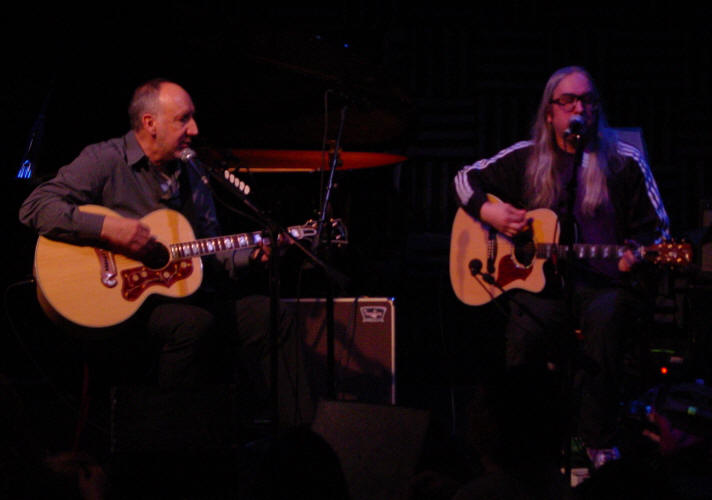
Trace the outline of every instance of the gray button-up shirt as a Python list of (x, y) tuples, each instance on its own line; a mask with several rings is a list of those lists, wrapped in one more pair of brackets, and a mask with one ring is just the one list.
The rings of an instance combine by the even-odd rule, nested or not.
[[(19, 215), (22, 222), (47, 237), (77, 244), (99, 245), (104, 215), (88, 213), (78, 210), (79, 205), (92, 204), (104, 206), (113, 210), (123, 217), (141, 218), (155, 210), (163, 208), (172, 208), (182, 212), (190, 222), (198, 238), (219, 236), (220, 230), (213, 199), (209, 189), (201, 180), (199, 174), (184, 166), (185, 171), (180, 175), (180, 182), (188, 181), (190, 201), (182, 199), (178, 189), (172, 189), (170, 184), (148, 160), (139, 144), (133, 130), (121, 137), (87, 146), (74, 161), (58, 170), (56, 177), (38, 186), (22, 204)], [(221, 254), (218, 258), (233, 276), (236, 268), (246, 265), (249, 250)], [(175, 168), (181, 168), (179, 162)]]

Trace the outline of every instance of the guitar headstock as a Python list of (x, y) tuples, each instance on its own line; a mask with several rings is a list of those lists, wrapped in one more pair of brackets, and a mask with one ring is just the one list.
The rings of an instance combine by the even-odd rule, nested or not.
[[(326, 239), (327, 237), (330, 244), (340, 247), (348, 244), (348, 232), (344, 222), (340, 219), (336, 219), (332, 218), (327, 221), (326, 222), (322, 233)], [(318, 228), (318, 221), (311, 219), (305, 223), (304, 227), (309, 229), (315, 233), (311, 236), (315, 236)]]
[(349, 243), (349, 236), (348, 232), (346, 228), (346, 224), (340, 219), (329, 219), (328, 226), (328, 230), (330, 238), (331, 244), (336, 246), (341, 247)]
[(341, 219), (330, 219), (331, 242), (339, 247), (348, 244), (348, 233), (347, 229), (345, 225)]
[(645, 259), (658, 265), (662, 265), (674, 268), (683, 267), (692, 263), (692, 244), (685, 242), (680, 242), (668, 241), (646, 247), (645, 254)]

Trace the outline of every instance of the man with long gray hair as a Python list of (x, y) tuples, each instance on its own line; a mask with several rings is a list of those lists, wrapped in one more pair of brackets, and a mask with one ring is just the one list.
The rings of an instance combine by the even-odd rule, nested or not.
[[(555, 242), (561, 257), (574, 256), (563, 250), (563, 245), (578, 243), (598, 245), (616, 244), (622, 246), (631, 241), (646, 245), (668, 237), (668, 218), (651, 171), (639, 149), (619, 140), (607, 123), (601, 106), (599, 94), (588, 71), (573, 65), (557, 70), (547, 82), (529, 140), (516, 143), (493, 156), (462, 168), (454, 180), (459, 205), (473, 218), (515, 242), (537, 233), (539, 221), (530, 211), (542, 208), (550, 209), (557, 215)], [(619, 392), (621, 388), (623, 339), (629, 325), (639, 318), (645, 302), (627, 285), (640, 259), (633, 250), (626, 250), (609, 260), (604, 258), (558, 259), (555, 250), (543, 269), (545, 278), (542, 290), (515, 289), (503, 295), (509, 300), (510, 309), (506, 332), (506, 366), (510, 374), (519, 371), (528, 375), (522, 378), (527, 396), (544, 391), (534, 385), (560, 371), (564, 361), (577, 359), (567, 346), (577, 331), (582, 335), (583, 355), (573, 368), (578, 369), (577, 387), (580, 397), (576, 432), (583, 440), (593, 463), (599, 463), (617, 453)], [(469, 267), (483, 288), (504, 285), (491, 263), (477, 262)], [(488, 248), (487, 260), (493, 258), (497, 249)]]

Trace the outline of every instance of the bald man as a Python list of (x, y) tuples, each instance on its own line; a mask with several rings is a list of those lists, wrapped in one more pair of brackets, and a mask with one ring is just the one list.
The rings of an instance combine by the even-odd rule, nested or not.
[[(105, 248), (139, 260), (154, 248), (156, 238), (140, 219), (158, 209), (169, 208), (180, 212), (188, 219), (198, 239), (222, 235), (210, 189), (203, 181), (202, 175), (180, 161), (181, 154), (198, 134), (194, 104), (188, 92), (176, 83), (162, 79), (154, 79), (141, 85), (135, 90), (128, 109), (131, 130), (123, 136), (86, 147), (74, 161), (60, 169), (55, 178), (38, 186), (23, 203), (20, 212), (20, 220), (46, 237), (71, 243)], [(155, 373), (158, 383), (166, 388), (201, 383), (208, 371), (215, 372), (215, 359), (206, 355), (207, 346), (213, 346), (210, 352), (228, 356), (229, 371), (239, 371), (249, 381), (251, 389), (264, 404), (269, 398), (269, 300), (261, 296), (244, 297), (226, 308), (217, 309), (220, 295), (210, 294), (212, 283), (204, 283), (198, 294), (182, 300), (151, 296), (124, 326), (129, 333), (147, 341), (157, 351), (158, 361)], [(233, 278), (252, 261), (266, 261), (267, 253), (247, 250), (230, 250), (205, 263), (224, 270)], [(291, 386), (280, 391), (287, 412), (295, 416), (293, 395), (305, 396), (305, 385), (298, 391)], [(87, 204), (100, 205), (111, 209), (116, 215), (82, 212), (79, 207)], [(286, 345), (292, 340), (290, 319), (285, 314), (280, 320)], [(293, 377), (293, 366), (279, 370), (287, 377), (304, 381), (306, 377)], [(227, 347), (213, 348), (219, 336)], [(231, 325), (224, 322), (226, 317), (234, 319)], [(224, 321), (216, 328), (219, 319)]]

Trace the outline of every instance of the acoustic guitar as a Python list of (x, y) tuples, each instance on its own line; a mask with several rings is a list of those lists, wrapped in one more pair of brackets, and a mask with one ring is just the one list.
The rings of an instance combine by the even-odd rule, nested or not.
[[(200, 287), (203, 276), (201, 257), (221, 252), (254, 247), (267, 240), (261, 231), (208, 238), (196, 240), (191, 225), (181, 213), (170, 209), (158, 209), (140, 220), (149, 227), (158, 244), (150, 257), (143, 262), (100, 248), (70, 244), (40, 236), (36, 246), (34, 267), (39, 303), (51, 319), (61, 318), (81, 327), (102, 328), (114, 326), (130, 318), (151, 294), (177, 298), (188, 297)], [(288, 227), (287, 232), (296, 240), (317, 237), (317, 222), (309, 221), (306, 225)], [(346, 230), (339, 219), (329, 221), (332, 240), (338, 245), (347, 243)], [(106, 215), (119, 215), (107, 208), (95, 205), (80, 206), (81, 211)]]
[[(692, 252), (690, 243), (665, 242), (649, 246), (632, 247), (625, 245), (603, 244), (582, 244), (564, 245), (558, 244), (560, 229), (557, 216), (553, 211), (543, 208), (527, 212), (527, 225), (524, 231), (513, 238), (507, 237), (488, 225), (473, 218), (460, 207), (454, 219), (451, 234), (449, 262), (449, 271), (452, 288), (459, 300), (468, 305), (483, 305), (512, 289), (521, 289), (536, 293), (542, 291), (545, 285), (544, 263), (548, 260), (571, 255), (579, 259), (620, 259), (627, 250), (631, 250), (645, 260), (658, 264), (673, 267), (685, 266), (691, 262)], [(488, 194), (488, 201), (501, 202), (497, 197)]]

